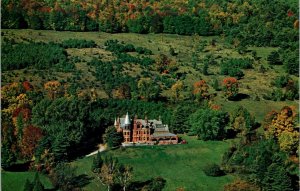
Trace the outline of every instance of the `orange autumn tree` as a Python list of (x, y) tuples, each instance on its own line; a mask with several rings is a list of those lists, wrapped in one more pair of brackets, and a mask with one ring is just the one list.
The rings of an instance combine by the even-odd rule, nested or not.
[(34, 155), (35, 150), (38, 145), (38, 143), (43, 136), (42, 130), (39, 128), (32, 125), (29, 125), (23, 129), (23, 135), (22, 140), (21, 151), (22, 155), (26, 158), (31, 159)]
[(196, 97), (197, 101), (201, 102), (202, 100), (207, 99), (209, 98), (209, 94), (208, 91), (209, 87), (206, 82), (205, 80), (201, 80), (196, 82), (193, 84), (193, 93)]
[(238, 179), (233, 182), (225, 185), (224, 187), (224, 191), (260, 191), (261, 189), (256, 185), (252, 183), (248, 182), (244, 180), (243, 180)]
[(223, 80), (223, 89), (225, 94), (227, 98), (231, 98), (237, 96), (239, 89), (239, 84), (237, 79), (233, 77), (228, 77)]
[(63, 87), (59, 81), (50, 81), (46, 83), (45, 82), (44, 87), (47, 92), (48, 96), (50, 99), (54, 99), (58, 97), (63, 94)]
[(273, 111), (271, 112), (266, 116), (264, 126), (265, 130), (265, 134), (267, 138), (275, 138), (278, 142), (281, 150), (288, 152), (291, 154), (294, 154), (298, 148), (299, 144), (299, 133), (295, 123), (296, 117), (297, 115), (294, 107), (288, 106), (284, 106), (279, 113)]
[(34, 88), (33, 87), (28, 81), (24, 81), (22, 84), (25, 91), (30, 91)]

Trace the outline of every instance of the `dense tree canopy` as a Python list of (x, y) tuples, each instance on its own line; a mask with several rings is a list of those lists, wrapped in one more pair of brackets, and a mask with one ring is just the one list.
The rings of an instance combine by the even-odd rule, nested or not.
[(191, 130), (193, 132), (197, 135), (199, 139), (206, 140), (221, 140), (221, 139), (226, 137), (226, 127), (229, 121), (229, 117), (228, 113), (221, 111), (214, 110), (208, 109), (199, 109), (194, 113), (190, 116), (190, 120)]
[(124, 2), (116, 1), (99, 1), (95, 2), (90, 0), (86, 1), (77, 0), (71, 3), (68, 1), (42, 1), (29, 3), (25, 0), (21, 0), (15, 1), (10, 0), (1, 2), (1, 9), (4, 16), (1, 21), (3, 28), (24, 28), (60, 30), (81, 31), (94, 31), (99, 30), (107, 32), (124, 32), (147, 33), (152, 32), (157, 33), (161, 32), (188, 35), (194, 34), (205, 35), (213, 35), (223, 33), (231, 39), (239, 38), (243, 44), (254, 44), (260, 46), (278, 46), (283, 43), (296, 42), (298, 38), (297, 21), (298, 10), (294, 7), (298, 6), (295, 2), (275, 0), (270, 7), (269, 0), (257, 1), (239, 1), (221, 2), (217, 0), (211, 1), (176, 1), (170, 6), (168, 0), (158, 1), (148, 1), (132, 0)]

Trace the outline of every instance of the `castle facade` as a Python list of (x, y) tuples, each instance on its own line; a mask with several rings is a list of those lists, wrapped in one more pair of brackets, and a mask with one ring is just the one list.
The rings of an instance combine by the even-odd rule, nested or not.
[(147, 117), (144, 119), (138, 119), (136, 115), (133, 119), (133, 120), (130, 119), (128, 113), (127, 113), (125, 117), (123, 117), (115, 119), (115, 121), (114, 125), (118, 132), (122, 132), (123, 134), (124, 140), (123, 145), (136, 144), (134, 143), (145, 144), (177, 144), (178, 142), (178, 136), (174, 134), (169, 132), (168, 125), (163, 124), (161, 120), (155, 120), (157, 119), (152, 120), (148, 120)]

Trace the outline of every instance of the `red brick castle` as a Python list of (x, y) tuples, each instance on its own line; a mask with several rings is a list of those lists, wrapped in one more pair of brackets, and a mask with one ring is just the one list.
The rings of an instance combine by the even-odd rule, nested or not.
[(116, 128), (118, 132), (122, 132), (123, 133), (124, 141), (123, 145), (136, 143), (145, 144), (177, 144), (178, 142), (178, 136), (169, 132), (168, 125), (164, 125), (160, 119), (158, 120), (148, 120), (146, 116), (145, 119), (137, 119), (136, 115), (133, 120), (130, 120), (128, 113), (127, 113), (125, 117), (115, 119), (115, 121), (114, 125)]

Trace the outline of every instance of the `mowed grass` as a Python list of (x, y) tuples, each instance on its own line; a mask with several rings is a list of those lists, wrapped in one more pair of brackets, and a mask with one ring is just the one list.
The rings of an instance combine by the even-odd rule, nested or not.
[[(123, 150), (121, 149), (113, 150), (103, 153), (103, 155), (111, 155), (119, 160), (119, 162), (133, 167), (134, 181), (146, 181), (159, 176), (163, 177), (166, 181), (166, 185), (163, 191), (174, 191), (178, 188), (183, 188), (187, 191), (214, 191), (223, 190), (223, 186), (233, 180), (233, 176), (229, 175), (218, 177), (210, 177), (205, 175), (202, 169), (209, 163), (215, 163), (219, 164), (221, 161), (222, 155), (230, 145), (230, 141), (204, 141), (198, 140), (194, 137), (183, 136), (189, 143), (185, 145), (151, 146), (135, 147), (129, 147)], [(72, 164), (78, 167), (78, 174), (86, 174), (90, 176), (95, 176), (90, 172), (93, 156), (74, 161)], [(90, 184), (85, 187), (85, 190), (107, 190), (96, 178), (90, 182)]]
[[(33, 181), (33, 180), (35, 176), (35, 172), (10, 172), (2, 171), (1, 174), (1, 190), (4, 191), (23, 191), (23, 190), (26, 180), (27, 179), (31, 181)], [(40, 180), (46, 189), (53, 189), (53, 187), (49, 179), (45, 175), (39, 174), (39, 176)]]

